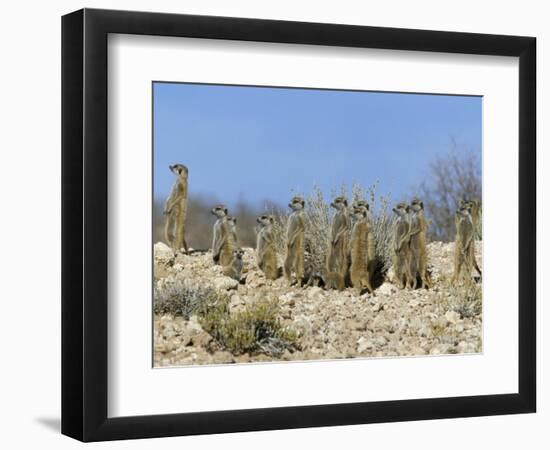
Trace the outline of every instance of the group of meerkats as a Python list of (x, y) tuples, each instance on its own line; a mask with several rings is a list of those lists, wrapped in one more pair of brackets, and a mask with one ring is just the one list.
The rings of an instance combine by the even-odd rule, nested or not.
[[(305, 202), (300, 196), (294, 196), (288, 205), (292, 212), (287, 219), (286, 240), (286, 252), (282, 271), (289, 283), (308, 284), (319, 282), (327, 289), (343, 290), (348, 286), (374, 294), (372, 283), (375, 258), (375, 245), (374, 236), (369, 220), (369, 204), (365, 201), (355, 201), (350, 208), (345, 197), (335, 197), (331, 205), (336, 211), (332, 222), (325, 267), (318, 274), (304, 269), (306, 223), (304, 219)], [(397, 218), (394, 230), (393, 251), (393, 281), (398, 287), (416, 289), (419, 279), (421, 288), (429, 289), (432, 285), (428, 270), (426, 240), (427, 223), (424, 217), (424, 205), (420, 199), (414, 198), (409, 204), (399, 203), (392, 209)], [(481, 272), (475, 258), (474, 246), (480, 211), (480, 202), (471, 200), (460, 200), (455, 216), (456, 233), (453, 283), (463, 276), (466, 281), (471, 282), (471, 272), (474, 267), (481, 277)], [(215, 264), (221, 265), (224, 274), (240, 281), (243, 269), (243, 250), (237, 247), (237, 219), (229, 216), (227, 207), (218, 204), (210, 211), (216, 218), (213, 230), (212, 257)], [(176, 176), (176, 181), (165, 204), (165, 240), (175, 251), (183, 249), (188, 254), (188, 248), (185, 238), (185, 221), (187, 205), (188, 179), (188, 168), (181, 164), (176, 164), (168, 167)], [(257, 266), (269, 280), (277, 279), (280, 273), (277, 263), (276, 243), (273, 228), (274, 218), (270, 215), (263, 215), (257, 218), (256, 232), (257, 236), (256, 255)]]

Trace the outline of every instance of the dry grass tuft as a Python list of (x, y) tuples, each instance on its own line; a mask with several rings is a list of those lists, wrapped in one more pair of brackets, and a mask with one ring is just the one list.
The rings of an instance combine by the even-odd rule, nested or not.
[(446, 299), (448, 306), (448, 308), (460, 314), (462, 318), (473, 318), (481, 315), (482, 311), (482, 285), (473, 282), (462, 285), (450, 285), (449, 290), (450, 296)]
[(204, 309), (205, 305), (225, 300), (224, 294), (220, 293), (212, 286), (193, 283), (189, 280), (179, 280), (160, 289), (155, 288), (154, 295), (153, 309), (154, 313), (159, 315), (168, 314), (176, 316), (181, 316), (187, 319), (192, 315), (197, 313)]

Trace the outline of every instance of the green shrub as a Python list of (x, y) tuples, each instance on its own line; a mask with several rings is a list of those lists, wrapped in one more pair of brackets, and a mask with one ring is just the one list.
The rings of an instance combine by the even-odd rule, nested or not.
[(261, 301), (248, 306), (242, 311), (230, 313), (227, 299), (209, 305), (199, 317), (199, 321), (204, 330), (210, 334), (222, 348), (234, 354), (251, 353), (264, 353), (276, 356), (281, 354), (287, 349), (293, 351), (296, 347), (297, 334), (293, 331), (282, 326), (278, 318), (279, 307), (277, 301)]

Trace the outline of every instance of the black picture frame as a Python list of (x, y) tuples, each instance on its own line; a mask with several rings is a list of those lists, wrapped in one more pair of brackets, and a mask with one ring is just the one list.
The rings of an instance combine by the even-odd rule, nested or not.
[[(62, 17), (62, 433), (83, 441), (91, 441), (357, 424), (536, 412), (536, 38), (525, 37), (463, 33), (235, 18), (84, 9)], [(108, 266), (107, 195), (107, 37), (109, 33), (184, 37), (420, 51), (512, 56), (519, 57), (519, 292), (519, 381), (518, 392), (508, 394), (287, 407), (109, 418), (107, 414), (108, 385), (107, 374), (107, 270)]]

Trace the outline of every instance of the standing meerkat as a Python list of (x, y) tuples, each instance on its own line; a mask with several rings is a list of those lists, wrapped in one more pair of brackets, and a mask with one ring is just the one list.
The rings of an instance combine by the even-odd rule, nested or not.
[(171, 246), (174, 251), (179, 251), (182, 247), (187, 255), (188, 249), (185, 237), (185, 225), (187, 209), (188, 193), (188, 169), (185, 165), (179, 164), (169, 165), (169, 169), (177, 176), (171, 192), (165, 203), (164, 210), (164, 215), (166, 216), (165, 229), (165, 241)]
[(413, 198), (410, 205), (410, 232), (411, 266), (411, 274), (413, 281), (413, 290), (417, 285), (417, 278), (419, 277), (421, 281), (421, 287), (427, 289), (431, 288), (431, 284), (427, 270), (427, 257), (426, 236), (427, 224), (424, 215), (424, 206), (422, 201), (417, 198)]
[(357, 206), (352, 210), (352, 215), (355, 222), (353, 226), (350, 245), (351, 251), (351, 257), (350, 276), (353, 287), (360, 289), (366, 288), (372, 295), (374, 292), (371, 284), (369, 268), (370, 265), (368, 257), (369, 240), (372, 241), (372, 233), (368, 221), (366, 208)]
[[(474, 200), (460, 199), (458, 203), (458, 209), (470, 208), (472, 222), (474, 227), (474, 235), (476, 238), (480, 238), (481, 232), (480, 231), (481, 202), (478, 200)], [(456, 216), (455, 218), (455, 224), (457, 221)]]
[(272, 226), (274, 222), (273, 216), (263, 215), (256, 219), (257, 223), (257, 244), (256, 253), (258, 266), (264, 273), (267, 279), (274, 280), (278, 277), (277, 258)]
[(287, 224), (286, 255), (284, 265), (284, 271), (286, 279), (290, 282), (293, 270), (295, 272), (296, 280), (300, 285), (304, 276), (304, 263), (305, 241), (305, 224), (303, 214), (305, 203), (301, 197), (295, 196), (288, 205), (293, 212), (289, 216)]
[(226, 220), (228, 224), (229, 230), (233, 237), (233, 242), (234, 242), (236, 246), (238, 242), (237, 229), (237, 219), (232, 216), (228, 216), (227, 215)]
[[(477, 200), (470, 200), (460, 199), (458, 210), (467, 209), (469, 208), (472, 222), (474, 230), (474, 239), (481, 239), (481, 226), (480, 221), (481, 217), (481, 202)], [(473, 265), (475, 269), (478, 273), (481, 278), (482, 273), (476, 259), (474, 251), (473, 261)], [(458, 225), (457, 215), (455, 215), (455, 225)]]
[(235, 245), (234, 238), (227, 221), (228, 209), (223, 205), (216, 205), (210, 212), (217, 217), (217, 219), (213, 228), (213, 235), (212, 252), (214, 263), (224, 266), (229, 265), (233, 258), (233, 250), (235, 250)]
[(223, 266), (223, 271), (224, 275), (228, 276), (240, 282), (242, 273), (243, 265), (243, 257), (244, 251), (239, 248), (232, 251), (232, 261), (227, 265)]
[(402, 289), (412, 285), (412, 277), (410, 269), (411, 263), (410, 236), (409, 207), (404, 203), (398, 203), (392, 210), (397, 216), (397, 220), (395, 226), (393, 248), (394, 251), (393, 258), (394, 282)]
[(336, 213), (333, 219), (331, 230), (331, 240), (327, 258), (327, 272), (336, 272), (340, 273), (344, 276), (348, 269), (349, 242), (350, 226), (350, 220), (348, 210), (348, 201), (342, 196), (334, 198), (330, 206), (336, 209)]
[[(375, 245), (374, 238), (369, 240), (368, 245), (369, 271), (370, 274), (374, 273), (374, 267), (376, 262), (375, 259), (376, 258), (375, 251)], [(368, 202), (364, 200), (358, 200), (353, 203), (353, 207), (364, 208), (367, 212), (367, 220), (370, 220), (369, 214), (370, 212), (370, 206)], [(371, 234), (372, 238), (374, 236)]]
[(471, 271), (474, 265), (475, 258), (474, 255), (474, 228), (472, 219), (470, 206), (466, 206), (457, 210), (455, 215), (456, 231), (455, 246), (454, 269), (451, 283), (455, 283), (464, 271), (464, 278), (467, 282), (471, 282)]

